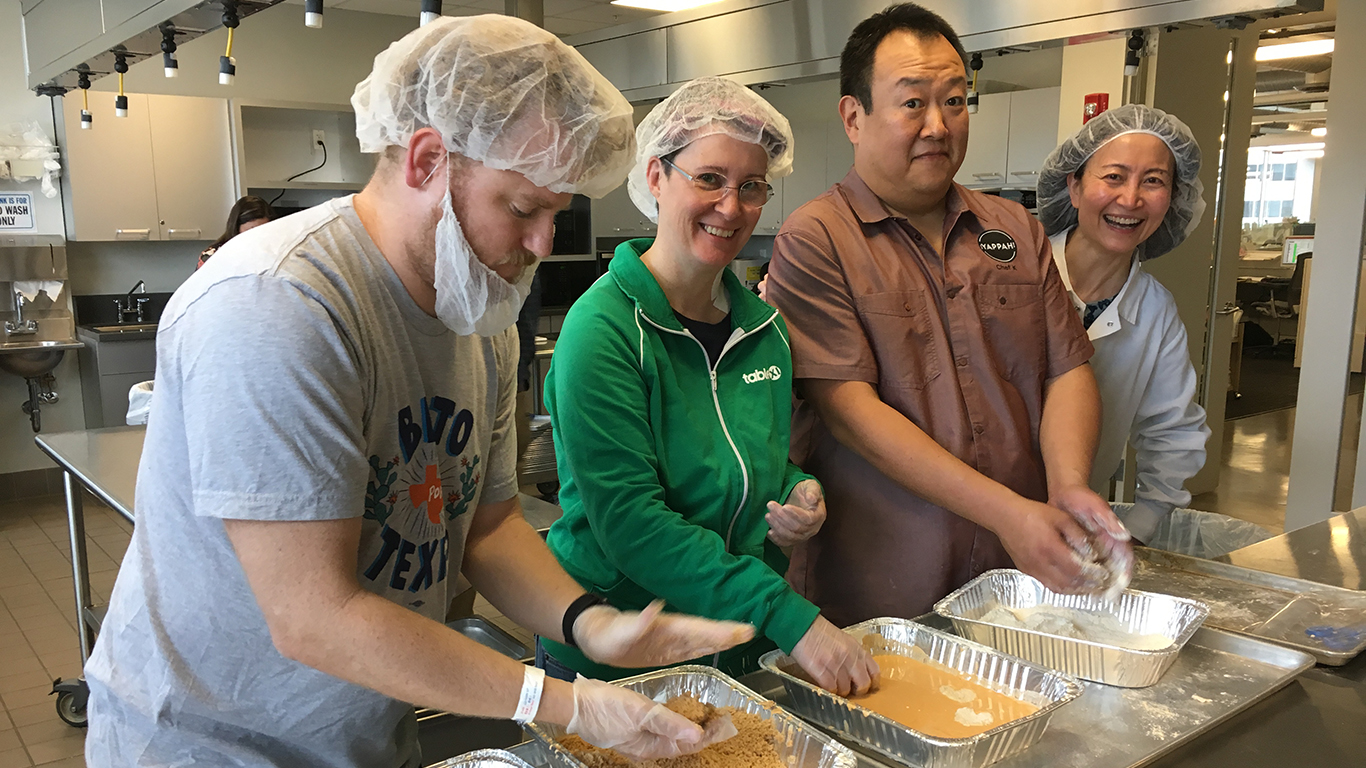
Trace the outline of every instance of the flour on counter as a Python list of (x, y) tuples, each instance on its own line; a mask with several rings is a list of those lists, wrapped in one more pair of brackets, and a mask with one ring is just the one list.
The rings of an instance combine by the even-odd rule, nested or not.
[(1136, 650), (1161, 650), (1172, 645), (1172, 639), (1160, 634), (1139, 635), (1131, 632), (1114, 616), (1087, 612), (1065, 607), (1043, 605), (1020, 609), (1013, 609), (999, 605), (982, 616), (981, 621), (1005, 627), (1028, 629), (1055, 636), (1084, 640)]

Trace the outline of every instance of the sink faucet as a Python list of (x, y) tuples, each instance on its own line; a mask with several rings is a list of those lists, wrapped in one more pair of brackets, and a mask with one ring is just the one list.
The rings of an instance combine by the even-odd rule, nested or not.
[(38, 329), (38, 324), (34, 319), (24, 320), (22, 308), (26, 300), (22, 293), (16, 288), (14, 292), (14, 304), (15, 320), (4, 322), (4, 329), (7, 335), (30, 335), (36, 333)]
[(135, 293), (146, 293), (144, 280), (139, 280), (126, 295), (125, 299), (115, 299), (118, 315), (117, 324), (125, 324), (127, 316), (135, 315), (135, 322), (140, 323), (144, 322), (144, 304), (151, 299), (145, 296), (134, 298)]

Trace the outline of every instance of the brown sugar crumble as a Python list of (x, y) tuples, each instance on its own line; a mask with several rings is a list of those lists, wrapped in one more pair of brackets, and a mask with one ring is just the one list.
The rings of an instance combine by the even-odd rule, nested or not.
[(589, 768), (785, 768), (776, 748), (777, 732), (772, 723), (754, 714), (743, 712), (731, 707), (716, 707), (702, 702), (689, 693), (669, 700), (664, 706), (704, 727), (715, 718), (729, 716), (738, 733), (728, 740), (712, 745), (693, 755), (653, 760), (633, 761), (613, 750), (596, 747), (573, 735), (561, 739), (560, 743)]

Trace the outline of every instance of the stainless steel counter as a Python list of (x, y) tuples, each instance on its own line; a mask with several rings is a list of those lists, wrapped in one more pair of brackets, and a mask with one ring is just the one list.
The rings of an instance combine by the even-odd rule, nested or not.
[(72, 474), (85, 488), (127, 520), (133, 522), (134, 498), (137, 471), (145, 434), (145, 427), (135, 426), (40, 434), (35, 439), (38, 447), (66, 471)]

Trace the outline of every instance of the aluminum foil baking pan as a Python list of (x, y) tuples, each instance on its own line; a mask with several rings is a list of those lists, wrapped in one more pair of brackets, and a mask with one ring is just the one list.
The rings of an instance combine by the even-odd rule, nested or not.
[(866, 647), (878, 654), (916, 655), (912, 649), (919, 648), (930, 660), (972, 677), (985, 687), (1041, 707), (1037, 712), (968, 738), (945, 738), (923, 734), (808, 682), (797, 675), (798, 666), (778, 650), (761, 657), (760, 665), (781, 678), (794, 712), (852, 742), (902, 764), (927, 768), (980, 768), (1023, 751), (1042, 736), (1053, 713), (1082, 694), (1081, 685), (1068, 676), (1009, 657), (989, 647), (903, 619), (880, 618), (850, 627), (844, 631), (861, 636)]
[(475, 751), (454, 757), (428, 767), (431, 768), (533, 768), (528, 763), (510, 752), (495, 749)]
[[(1036, 579), (1016, 570), (990, 570), (939, 601), (933, 611), (951, 620), (958, 634), (1021, 658), (1083, 679), (1123, 687), (1146, 687), (1158, 681), (1208, 615), (1208, 606), (1195, 600), (1127, 589), (1114, 604), (1094, 595), (1063, 595), (1050, 591)], [(1012, 609), (1049, 605), (1112, 615), (1136, 634), (1160, 634), (1171, 639), (1171, 644), (1162, 650), (1136, 650), (1093, 641), (1059, 637), (1027, 629), (1000, 626), (980, 621), (982, 616), (999, 605)]]
[[(777, 732), (776, 744), (779, 757), (787, 768), (856, 768), (857, 760), (853, 752), (786, 711), (717, 670), (701, 666), (680, 666), (619, 680), (617, 684), (661, 702), (689, 692), (704, 703), (720, 707), (733, 707), (741, 711), (756, 714), (773, 723)], [(545, 746), (555, 763), (566, 768), (584, 768), (584, 764), (558, 742), (566, 733), (564, 727), (533, 722), (525, 727), (533, 738)]]

